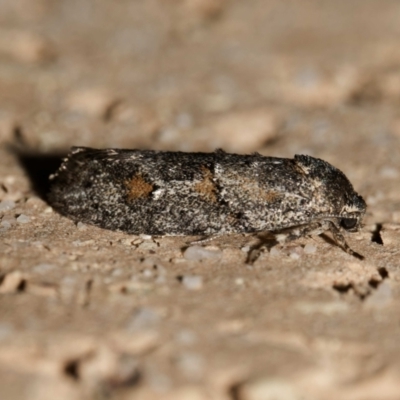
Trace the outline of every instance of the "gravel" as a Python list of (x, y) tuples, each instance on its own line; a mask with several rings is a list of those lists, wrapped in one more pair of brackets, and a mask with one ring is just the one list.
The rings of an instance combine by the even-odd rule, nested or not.
[(218, 259), (220, 258), (222, 254), (220, 250), (212, 250), (196, 245), (188, 247), (184, 252), (183, 255), (186, 260), (195, 261), (199, 261), (205, 259)]

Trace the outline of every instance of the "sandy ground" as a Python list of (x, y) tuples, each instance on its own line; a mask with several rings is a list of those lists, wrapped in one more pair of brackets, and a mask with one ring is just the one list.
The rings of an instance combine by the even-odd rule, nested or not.
[[(2, 0), (0, 8), (0, 398), (40, 400), (94, 399), (253, 400), (395, 400), (400, 398), (400, 307), (400, 207), (400, 2), (386, 0), (287, 1), (191, 0), (94, 1)], [(192, 238), (155, 238), (132, 236), (72, 222), (54, 212), (44, 200), (49, 177), (71, 145), (204, 151), (221, 147), (228, 151), (290, 157), (297, 153), (321, 157), (343, 170), (369, 205), (361, 232), (345, 235), (350, 245), (367, 258), (360, 262), (337, 247), (326, 237), (309, 238), (263, 252), (253, 265), (246, 265), (246, 253), (254, 238), (237, 235), (223, 237), (185, 252)]]

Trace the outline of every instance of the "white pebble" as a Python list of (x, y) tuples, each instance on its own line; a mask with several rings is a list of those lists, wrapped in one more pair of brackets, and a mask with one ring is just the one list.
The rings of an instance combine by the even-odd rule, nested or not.
[(182, 280), (182, 284), (184, 285), (186, 289), (191, 290), (198, 290), (202, 288), (203, 286), (203, 279), (201, 276), (187, 275), (188, 276), (183, 276)]
[(392, 167), (386, 166), (387, 167), (383, 167), (380, 171), (380, 176), (383, 178), (392, 179), (396, 179), (398, 176), (399, 175), (398, 170)]
[(204, 259), (216, 259), (220, 258), (221, 254), (221, 250), (210, 250), (200, 246), (196, 245), (188, 247), (185, 251), (183, 255), (186, 260), (197, 261)]
[(11, 223), (7, 220), (3, 221), (1, 221), (0, 226), (0, 231), (3, 232), (4, 232), (11, 228)]
[(316, 246), (310, 243), (307, 243), (304, 248), (304, 253), (307, 254), (314, 254), (316, 251)]
[(0, 212), (5, 212), (10, 210), (14, 208), (15, 206), (15, 202), (11, 200), (2, 200), (0, 203)]
[(51, 271), (57, 268), (56, 266), (52, 264), (42, 263), (43, 264), (39, 264), (34, 267), (33, 266), (33, 271), (39, 273), (46, 273)]
[(383, 281), (373, 293), (367, 298), (366, 303), (365, 303), (367, 307), (376, 308), (380, 308), (385, 306), (389, 304), (393, 299), (392, 291), (390, 285), (387, 281)]
[[(191, 380), (199, 380), (203, 376), (206, 366), (204, 358), (200, 355), (195, 353), (189, 352), (184, 352), (177, 357), (176, 360), (177, 365), (181, 373), (187, 378)], [(198, 398), (196, 395), (194, 398)], [(190, 397), (184, 397), (188, 399)]]
[(280, 248), (276, 246), (275, 246), (271, 248), (270, 253), (271, 256), (281, 256), (282, 253), (281, 252)]
[(293, 260), (297, 260), (300, 259), (300, 255), (298, 253), (294, 252), (290, 252), (290, 258), (295, 259)]
[(299, 246), (297, 246), (297, 247), (289, 249), (289, 257), (295, 260), (296, 260), (300, 259), (304, 249)]
[(128, 321), (127, 329), (131, 331), (137, 330), (154, 328), (160, 321), (160, 315), (156, 311), (151, 308), (147, 307), (142, 307), (136, 311), (129, 322)]
[(157, 248), (158, 247), (157, 244), (151, 241), (144, 241), (146, 242), (142, 242), (137, 248), (143, 251), (155, 251)]
[(123, 270), (120, 268), (116, 268), (114, 269), (113, 269), (110, 275), (114, 277), (117, 277), (122, 275), (123, 274)]
[(5, 323), (0, 323), (0, 340), (2, 340), (9, 337), (13, 334), (14, 330), (14, 328), (11, 324)]
[(83, 223), (79, 221), (77, 224), (77, 228), (80, 230), (86, 230), (87, 228), (87, 226)]
[(299, 400), (305, 398), (303, 394), (297, 391), (295, 387), (293, 387), (289, 381), (287, 381), (271, 378), (267, 378), (245, 383), (240, 389), (240, 393), (239, 397), (248, 400)]
[(192, 345), (197, 342), (197, 337), (195, 333), (193, 331), (185, 329), (182, 330), (177, 332), (177, 334), (175, 336), (176, 341), (180, 344), (183, 345)]
[(150, 269), (147, 268), (143, 270), (142, 273), (143, 277), (147, 278), (151, 278), (153, 275), (153, 271)]
[(17, 217), (17, 222), (21, 224), (25, 224), (30, 222), (31, 220), (32, 219), (28, 216), (24, 214), (22, 214)]
[(9, 229), (14, 225), (16, 224), (16, 218), (12, 217), (3, 217), (3, 218), (0, 223), (0, 227), (3, 232), (8, 230)]

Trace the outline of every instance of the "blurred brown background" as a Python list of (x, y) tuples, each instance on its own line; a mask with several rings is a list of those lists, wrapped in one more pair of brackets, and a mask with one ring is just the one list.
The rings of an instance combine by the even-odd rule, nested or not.
[[(400, 2), (392, 0), (279, 1), (199, 0), (69, 0), (1, 0), (0, 5), (0, 393), (1, 399), (156, 399), (192, 400), (399, 399), (399, 334), (400, 146)], [(253, 267), (245, 264), (250, 239), (240, 236), (221, 238), (192, 253), (183, 250), (190, 239), (135, 237), (73, 223), (51, 211), (44, 198), (48, 175), (57, 167), (58, 157), (74, 145), (194, 151), (212, 151), (219, 146), (227, 151), (289, 157), (299, 152), (322, 158), (343, 170), (369, 204), (363, 231), (347, 236), (352, 247), (367, 257), (359, 263), (323, 238), (307, 239), (263, 253)]]

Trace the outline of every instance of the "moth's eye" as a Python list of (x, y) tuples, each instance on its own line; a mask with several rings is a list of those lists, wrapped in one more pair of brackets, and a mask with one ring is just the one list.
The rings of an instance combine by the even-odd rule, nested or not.
[(344, 229), (349, 230), (354, 228), (357, 224), (357, 219), (349, 218), (344, 218), (342, 219), (341, 220), (341, 225)]

